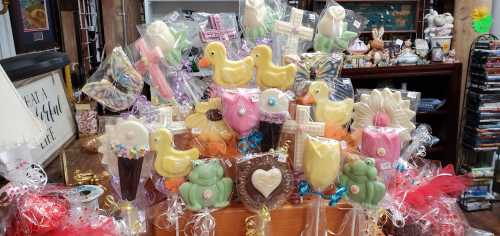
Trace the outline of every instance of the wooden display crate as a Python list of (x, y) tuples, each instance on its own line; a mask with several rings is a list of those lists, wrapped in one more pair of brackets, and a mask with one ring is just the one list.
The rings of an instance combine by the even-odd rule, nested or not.
[[(286, 205), (271, 212), (270, 235), (289, 235), (291, 236), (300, 235), (305, 226), (309, 201), (299, 205)], [(226, 208), (212, 213), (216, 220), (216, 230), (215, 235), (245, 236), (245, 219), (254, 214), (249, 211), (240, 203), (236, 203)], [(351, 225), (348, 221), (343, 228), (343, 230), (341, 230), (343, 220), (347, 218), (350, 212), (348, 204), (340, 204), (336, 207), (327, 207), (327, 220), (329, 229), (337, 235), (350, 235)], [(153, 236), (175, 236), (175, 230), (162, 230), (154, 227), (153, 232)], [(182, 230), (186, 221), (192, 214), (186, 213), (180, 223)], [(184, 235), (182, 231), (180, 235)]]

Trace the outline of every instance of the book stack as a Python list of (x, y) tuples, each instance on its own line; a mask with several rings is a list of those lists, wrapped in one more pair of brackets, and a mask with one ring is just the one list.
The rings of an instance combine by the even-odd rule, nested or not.
[(463, 136), (463, 144), (466, 149), (463, 154), (459, 170), (463, 174), (468, 175), (472, 180), (471, 184), (461, 196), (459, 202), (461, 207), (466, 211), (472, 211), (492, 209), (492, 202), (496, 199), (496, 195), (493, 191), (495, 161), (498, 157), (497, 151), (500, 144), (500, 41), (477, 41), (474, 48), (471, 53), (471, 58), (469, 68), (468, 88), (465, 121)]
[(476, 151), (492, 151), (497, 150), (500, 145), (500, 41), (477, 41), (475, 48), (472, 52), (469, 79), (466, 110), (466, 117), (464, 131), (463, 143), (466, 148)]

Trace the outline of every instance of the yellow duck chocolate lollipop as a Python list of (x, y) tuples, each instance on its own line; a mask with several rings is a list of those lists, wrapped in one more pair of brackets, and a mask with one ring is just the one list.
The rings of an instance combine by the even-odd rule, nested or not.
[(179, 178), (187, 176), (190, 172), (192, 167), (192, 160), (198, 159), (199, 155), (198, 149), (194, 148), (184, 151), (176, 150), (173, 145), (173, 136), (169, 130), (165, 128), (160, 128), (155, 131), (151, 134), (150, 141), (150, 146), (152, 150), (156, 151), (156, 159), (154, 163), (154, 167), (158, 174), (164, 177), (171, 178)]
[(289, 64), (285, 66), (277, 66), (273, 64), (272, 59), (272, 50), (269, 46), (265, 45), (257, 45), (251, 52), (251, 56), (255, 62), (256, 69), (256, 79), (257, 83), (261, 89), (273, 88), (277, 88), (283, 90), (289, 89), (293, 84), (295, 80), (295, 76), (297, 72), (297, 68), (295, 64)]
[(234, 61), (227, 59), (227, 52), (225, 46), (221, 43), (216, 41), (208, 44), (204, 51), (204, 57), (199, 62), (199, 67), (208, 67), (208, 65), (212, 65), (213, 73), (212, 78), (217, 85), (227, 88), (244, 87), (252, 79), (254, 63), (252, 57), (248, 56), (238, 61)]
[(321, 191), (333, 183), (338, 174), (340, 166), (340, 153), (341, 149), (338, 141), (329, 139), (308, 137), (306, 141), (306, 146), (304, 154), (304, 172), (306, 180), (311, 184), (316, 191)]

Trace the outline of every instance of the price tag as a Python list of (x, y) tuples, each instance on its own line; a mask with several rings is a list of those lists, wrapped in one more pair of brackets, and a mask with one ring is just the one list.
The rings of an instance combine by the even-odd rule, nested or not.
[(358, 20), (356, 20), (353, 22), (353, 26), (358, 29), (360, 28), (361, 24)]
[(395, 45), (398, 45), (400, 47), (403, 45), (404, 41), (400, 39), (397, 39), (395, 43), (397, 44)]
[(232, 167), (232, 164), (230, 160), (226, 159), (224, 159), (225, 164), (230, 168)]
[(381, 165), (381, 169), (386, 170), (391, 169), (391, 164), (388, 162), (383, 162)]
[(258, 95), (255, 95), (251, 96), (251, 100), (254, 104), (255, 103), (259, 101), (259, 96)]
[(191, 134), (199, 135), (197, 134), (201, 134), (201, 130), (198, 128), (192, 128), (191, 132), (193, 133)]
[(281, 162), (286, 163), (287, 159), (287, 155), (283, 154), (278, 154), (278, 161)]

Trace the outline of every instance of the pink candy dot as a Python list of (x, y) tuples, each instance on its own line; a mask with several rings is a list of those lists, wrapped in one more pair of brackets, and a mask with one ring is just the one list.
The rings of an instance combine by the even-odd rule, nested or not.
[(391, 122), (391, 120), (388, 114), (384, 112), (377, 112), (373, 117), (373, 121), (372, 121), (375, 126), (380, 127), (388, 127)]

